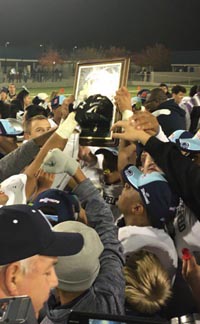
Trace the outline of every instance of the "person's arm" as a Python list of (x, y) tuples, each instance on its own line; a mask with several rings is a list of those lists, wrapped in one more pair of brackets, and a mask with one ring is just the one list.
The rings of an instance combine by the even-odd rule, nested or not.
[(124, 168), (126, 166), (129, 164), (136, 164), (136, 145), (132, 143), (132, 144), (124, 140), (120, 140), (119, 146), (118, 161), (118, 171), (121, 172)]
[(39, 152), (32, 163), (27, 167), (24, 173), (29, 177), (34, 177), (36, 173), (39, 169), (45, 157), (49, 151), (55, 148), (57, 148), (63, 150), (68, 140), (68, 139), (74, 130), (77, 125), (77, 123), (75, 120), (75, 113), (70, 113), (65, 121), (63, 121), (63, 122), (46, 142), (40, 150)]
[(8, 154), (18, 148), (16, 138), (11, 137), (7, 136), (0, 136), (0, 152), (6, 154)]
[(93, 286), (94, 292), (97, 296), (97, 310), (100, 311), (99, 305), (108, 312), (114, 314), (124, 314), (124, 294), (125, 284), (122, 270), (124, 263), (123, 253), (121, 244), (118, 240), (118, 230), (114, 223), (112, 212), (109, 207), (100, 195), (98, 190), (97, 190), (89, 179), (84, 179), (84, 175), (80, 169), (75, 173), (74, 179), (79, 183), (74, 192), (78, 197), (82, 206), (85, 210), (88, 222), (88, 224), (97, 231), (104, 246), (104, 250), (100, 258), (100, 263), (101, 265), (99, 274)]
[(109, 207), (101, 196), (99, 192), (88, 178), (87, 179), (79, 167), (77, 161), (71, 158), (66, 161), (62, 152), (55, 148), (53, 151), (48, 153), (43, 163), (43, 170), (46, 172), (66, 172), (71, 175), (78, 185), (75, 187), (74, 192), (78, 197), (82, 206), (85, 210), (88, 223), (91, 226), (97, 231), (104, 246), (104, 250), (100, 258), (101, 267), (100, 272), (93, 286), (94, 294), (97, 295), (97, 310), (99, 310), (98, 305), (101, 305), (107, 312), (115, 314), (123, 314), (124, 310), (124, 294), (125, 284), (122, 269), (124, 261), (121, 243), (118, 240), (118, 230), (114, 223), (113, 215)]
[(166, 176), (169, 182), (172, 187), (176, 192), (183, 200), (188, 207), (193, 211), (198, 219), (200, 219), (199, 211), (200, 209), (200, 201), (199, 197), (200, 183), (200, 167), (195, 164), (189, 157), (182, 155), (180, 151), (175, 144), (169, 142), (165, 143), (160, 142), (157, 138), (151, 137), (146, 143), (145, 150), (151, 155), (155, 162), (162, 169)]
[(185, 259), (181, 260), (183, 261), (182, 266), (182, 273), (183, 277), (189, 286), (191, 290), (197, 306), (199, 311), (200, 311), (200, 266), (197, 264), (194, 256), (190, 255), (190, 258)]
[(145, 145), (144, 149), (151, 155), (155, 162), (162, 169), (166, 176), (171, 186), (176, 193), (182, 198), (185, 203), (195, 214), (198, 219), (200, 219), (199, 213), (200, 207), (199, 191), (200, 189), (200, 167), (193, 163), (191, 159), (187, 157), (182, 155), (180, 151), (174, 143), (168, 142), (164, 143), (160, 141), (155, 137), (148, 134), (142, 130), (135, 129), (135, 124), (131, 120), (127, 121), (120, 121), (114, 124), (111, 128), (123, 127), (123, 133), (114, 133), (112, 137), (119, 138), (131, 141), (140, 141), (144, 145)]
[(44, 134), (43, 134), (37, 138), (31, 140), (23, 144), (15, 150), (10, 153), (4, 157), (0, 160), (0, 182), (15, 174), (17, 174), (21, 172), (26, 166), (30, 164), (38, 152), (39, 152), (40, 148), (55, 131), (55, 129), (54, 129)]

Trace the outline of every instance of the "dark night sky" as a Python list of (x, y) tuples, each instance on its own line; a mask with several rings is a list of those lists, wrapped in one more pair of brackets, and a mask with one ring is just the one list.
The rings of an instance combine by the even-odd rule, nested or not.
[(70, 50), (75, 46), (81, 47), (85, 46), (104, 47), (116, 46), (125, 47), (133, 51), (141, 49), (148, 45), (152, 45), (156, 43), (162, 43), (174, 50), (200, 50), (199, 19), (200, 0), (0, 0), (0, 45), (3, 47), (8, 40), (14, 46), (23, 46), (36, 47), (40, 44), (49, 45)]

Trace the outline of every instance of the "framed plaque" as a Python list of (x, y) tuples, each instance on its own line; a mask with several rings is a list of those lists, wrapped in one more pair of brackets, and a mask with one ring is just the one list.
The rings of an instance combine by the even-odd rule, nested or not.
[[(114, 104), (114, 97), (117, 90), (122, 86), (126, 86), (128, 77), (129, 65), (129, 59), (125, 58), (117, 58), (115, 59), (107, 60), (103, 60), (81, 61), (77, 63), (76, 68), (74, 87), (75, 105), (77, 107), (79, 103), (84, 102), (87, 98), (91, 96), (98, 95), (108, 98), (112, 103), (112, 109), (111, 114), (109, 111), (109, 123), (104, 123), (99, 127), (88, 127), (87, 131), (83, 129), (80, 136), (80, 145), (99, 146), (117, 146), (119, 142), (115, 139), (112, 139), (112, 133), (110, 132), (110, 128), (117, 120), (121, 119), (121, 115), (116, 108)], [(110, 109), (110, 105), (104, 106)]]

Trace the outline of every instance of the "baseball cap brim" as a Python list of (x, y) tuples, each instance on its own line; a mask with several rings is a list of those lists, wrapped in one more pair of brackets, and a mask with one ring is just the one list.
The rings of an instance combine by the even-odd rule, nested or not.
[(200, 141), (198, 137), (187, 131), (183, 130), (177, 130), (169, 136), (169, 140), (174, 143), (176, 143), (181, 150), (188, 152), (200, 152)]
[(96, 151), (95, 150), (95, 155), (102, 154), (104, 155), (108, 153), (109, 152), (116, 156), (118, 156), (118, 150), (113, 148), (108, 148), (110, 147), (106, 148), (101, 148)]
[(46, 248), (39, 252), (40, 255), (51, 256), (70, 256), (79, 253), (83, 247), (84, 241), (82, 235), (78, 233), (71, 233), (53, 232), (53, 238), (51, 244)]
[(177, 141), (178, 140), (182, 138), (182, 139), (185, 138), (192, 138), (194, 135), (188, 131), (184, 130), (177, 130), (173, 132), (168, 138), (171, 142), (176, 143)]
[(133, 165), (128, 165), (122, 170), (124, 180), (127, 182), (137, 190), (138, 190), (139, 182), (139, 178), (141, 177), (142, 173), (138, 168)]
[(190, 152), (200, 152), (200, 140), (197, 138), (189, 138), (185, 139), (181, 138), (182, 139), (178, 139), (176, 142), (183, 151)]

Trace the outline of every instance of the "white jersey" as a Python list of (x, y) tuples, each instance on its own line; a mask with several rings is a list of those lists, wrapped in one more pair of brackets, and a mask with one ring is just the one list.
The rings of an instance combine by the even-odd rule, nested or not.
[(113, 214), (115, 220), (118, 219), (121, 214), (116, 203), (120, 194), (121, 194), (123, 187), (124, 186), (120, 183), (118, 184), (113, 184), (109, 185), (103, 184), (103, 197), (107, 204), (109, 204), (110, 207)]
[(175, 243), (179, 257), (182, 258), (182, 250), (183, 248), (187, 248), (197, 257), (200, 251), (200, 223), (197, 219), (196, 217), (190, 209), (181, 201), (181, 202), (177, 210), (177, 215), (174, 220), (175, 238)]
[(175, 278), (178, 261), (177, 253), (175, 248), (174, 243), (171, 238), (164, 230), (151, 227), (152, 226), (145, 226), (141, 227), (137, 226), (125, 226), (120, 228), (118, 234), (118, 238), (121, 242), (123, 247), (125, 256), (129, 256), (131, 253), (136, 252), (140, 250), (145, 250), (152, 253), (156, 255), (159, 260), (168, 273), (173, 283)]

